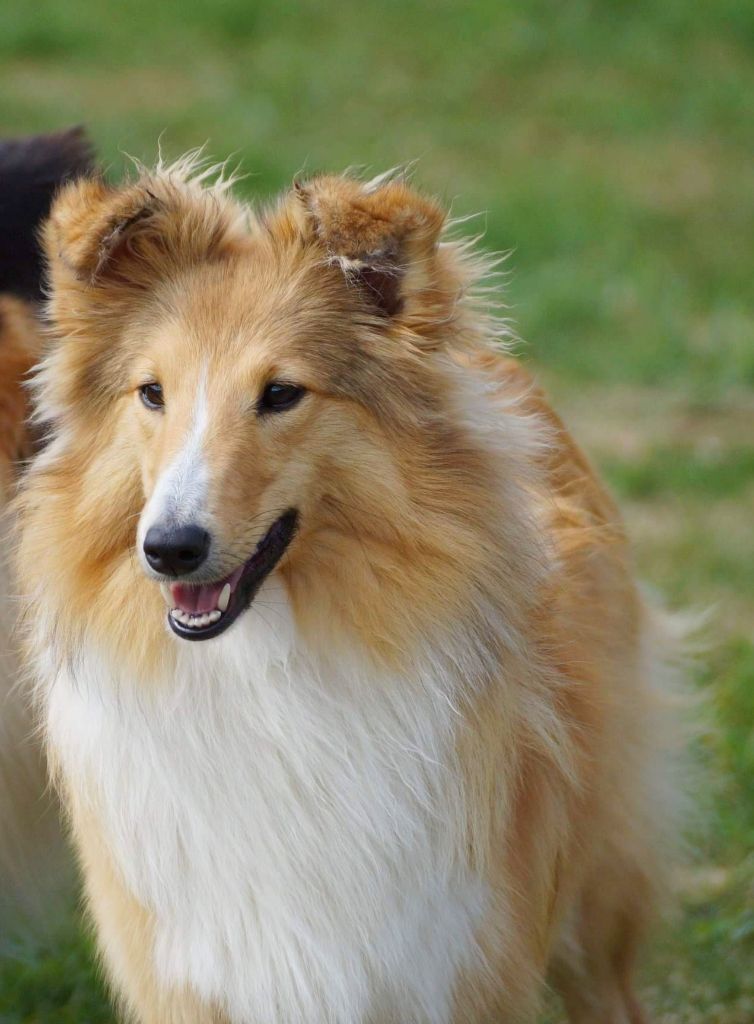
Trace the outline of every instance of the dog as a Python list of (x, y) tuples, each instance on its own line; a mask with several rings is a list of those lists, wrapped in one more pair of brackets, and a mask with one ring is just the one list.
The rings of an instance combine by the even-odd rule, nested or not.
[(7, 511), (22, 464), (32, 456), (39, 440), (28, 427), (28, 401), (23, 382), (40, 354), (43, 343), (37, 312), (41, 301), (42, 257), (35, 232), (48, 213), (53, 194), (64, 180), (92, 170), (92, 150), (83, 130), (76, 128), (60, 133), (0, 141), (0, 949), (6, 940), (18, 941), (27, 936), (34, 916), (49, 927), (52, 908), (64, 890), (65, 860), (56, 811), (47, 789), (43, 752), (23, 687), (14, 634), (17, 606), (10, 570)]
[(64, 798), (105, 969), (125, 1014), (142, 1024), (477, 1024), (534, 1020), (547, 983), (554, 984), (575, 1024), (640, 1024), (647, 1019), (634, 989), (635, 958), (663, 893), (675, 825), (663, 692), (674, 670), (674, 648), (638, 590), (620, 513), (522, 363), (512, 357), (483, 288), (489, 262), (452, 234), (444, 208), (401, 177), (320, 176), (295, 184), (277, 203), (257, 211), (234, 197), (231, 179), (212, 178), (189, 157), (114, 186), (90, 177), (64, 187), (44, 229), (53, 335), (34, 379), (35, 417), (51, 435), (18, 496), (18, 572), (25, 650), (35, 677), (53, 774)]

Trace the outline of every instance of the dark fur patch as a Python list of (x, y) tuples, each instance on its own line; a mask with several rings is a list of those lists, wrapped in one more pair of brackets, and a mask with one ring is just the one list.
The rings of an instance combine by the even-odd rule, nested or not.
[(93, 149), (82, 128), (74, 128), (65, 132), (0, 141), (0, 292), (8, 292), (35, 302), (42, 298), (43, 266), (37, 236), (38, 227), (47, 216), (53, 196), (63, 181), (93, 172), (94, 166)]
[(351, 277), (361, 285), (367, 298), (376, 304), (378, 310), (388, 316), (395, 316), (402, 310), (403, 302), (400, 291), (400, 277), (395, 269), (367, 265), (352, 272)]

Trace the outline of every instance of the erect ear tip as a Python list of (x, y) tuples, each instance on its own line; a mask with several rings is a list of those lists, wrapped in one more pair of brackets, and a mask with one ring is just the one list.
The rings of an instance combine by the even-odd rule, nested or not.
[(53, 204), (46, 232), (46, 246), (48, 258), (59, 258), (78, 279), (93, 282), (103, 269), (117, 247), (126, 237), (129, 229), (149, 215), (151, 203), (150, 197), (146, 190), (138, 186), (120, 191), (108, 185), (101, 177), (79, 179), (64, 186)]
[(296, 216), (303, 218), (304, 236), (315, 239), (325, 249), (328, 259), (341, 267), (349, 282), (359, 284), (365, 297), (380, 313), (395, 317), (405, 307), (411, 295), (429, 281), (433, 272), (434, 252), (445, 221), (445, 214), (439, 205), (426, 198), (402, 180), (385, 176), (368, 182), (346, 174), (318, 176), (307, 181), (295, 180), (293, 186)]
[(437, 202), (425, 196), (402, 179), (384, 176), (365, 182), (348, 174), (338, 175), (325, 175), (305, 181), (294, 179), (293, 189), (296, 196), (314, 218), (320, 236), (335, 243), (353, 244), (354, 248), (348, 255), (354, 256), (380, 247), (380, 239), (399, 243), (415, 232), (438, 238), (447, 215)]
[(44, 240), (48, 258), (52, 259), (59, 257), (74, 270), (81, 259), (88, 228), (95, 211), (100, 209), (107, 193), (107, 187), (101, 178), (80, 178), (64, 184), (57, 194), (51, 206), (49, 216), (44, 228)]
[(85, 215), (94, 206), (99, 205), (107, 193), (108, 188), (103, 179), (97, 176), (76, 178), (63, 184), (55, 196), (50, 208), (49, 221), (56, 229), (64, 229), (73, 219), (77, 219)]

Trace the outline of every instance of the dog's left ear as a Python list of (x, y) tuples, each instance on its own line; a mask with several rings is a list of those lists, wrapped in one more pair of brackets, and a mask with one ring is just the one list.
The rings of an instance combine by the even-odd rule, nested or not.
[(389, 318), (401, 318), (416, 328), (421, 319), (436, 320), (444, 315), (448, 300), (455, 297), (458, 289), (449, 278), (439, 253), (439, 240), (447, 217), (441, 207), (400, 180), (377, 179), (367, 183), (345, 176), (325, 176), (294, 186), (296, 195), (305, 212), (309, 229), (324, 248), (330, 261), (340, 266), (348, 281), (360, 287), (366, 300), (377, 313)]

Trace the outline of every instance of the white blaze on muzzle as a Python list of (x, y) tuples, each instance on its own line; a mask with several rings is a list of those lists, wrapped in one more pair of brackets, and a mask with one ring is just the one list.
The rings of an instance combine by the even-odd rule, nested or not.
[(203, 446), (204, 437), (209, 421), (204, 371), (199, 381), (188, 433), (181, 448), (157, 479), (152, 493), (141, 514), (138, 532), (138, 550), (142, 552), (144, 539), (149, 529), (155, 526), (180, 526), (195, 524), (208, 528), (207, 498), (209, 487), (209, 474)]

